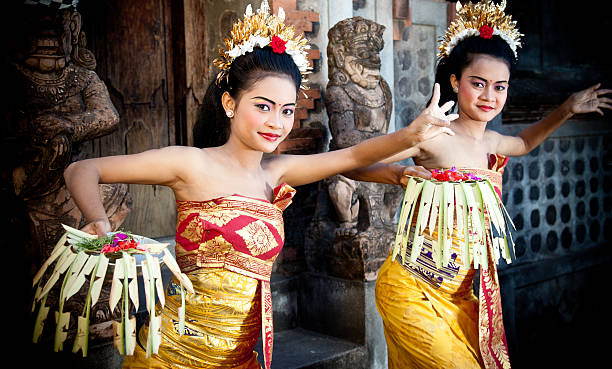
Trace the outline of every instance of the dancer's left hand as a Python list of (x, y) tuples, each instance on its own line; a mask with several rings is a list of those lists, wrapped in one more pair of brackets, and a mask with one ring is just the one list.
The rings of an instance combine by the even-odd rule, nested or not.
[(414, 177), (418, 177), (426, 179), (431, 179), (432, 175), (430, 171), (422, 166), (405, 166), (402, 171), (402, 175), (400, 179), (400, 184), (405, 190), (408, 183), (410, 176)]
[(430, 103), (410, 124), (407, 128), (412, 130), (412, 134), (415, 144), (431, 139), (443, 133), (450, 135), (454, 135), (454, 132), (450, 128), (450, 122), (458, 118), (458, 114), (445, 114), (450, 111), (455, 102), (451, 101), (447, 102), (441, 106), (439, 106), (440, 94), (440, 87), (438, 83), (435, 83), (432, 98)]
[(573, 114), (597, 112), (603, 116), (603, 111), (600, 109), (612, 109), (612, 99), (601, 95), (604, 95), (612, 93), (612, 89), (600, 89), (601, 84), (599, 83), (584, 90), (576, 92), (569, 97), (566, 102), (569, 111)]

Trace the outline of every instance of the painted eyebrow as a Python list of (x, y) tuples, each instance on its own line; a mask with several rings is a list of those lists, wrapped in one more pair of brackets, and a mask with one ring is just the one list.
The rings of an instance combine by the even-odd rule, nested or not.
[[(256, 96), (252, 98), (251, 99), (251, 100), (258, 99), (262, 99), (268, 102), (273, 105), (276, 105), (276, 103), (272, 100), (268, 98), (260, 96)], [(283, 107), (288, 106), (294, 106), (297, 104), (295, 103), (286, 103), (288, 104), (284, 104)]]
[[(469, 76), (469, 78), (475, 78), (480, 80), (484, 82), (488, 82), (487, 80), (481, 77), (477, 76)], [(502, 80), (495, 82), (496, 83), (508, 83), (508, 81), (506, 80)]]

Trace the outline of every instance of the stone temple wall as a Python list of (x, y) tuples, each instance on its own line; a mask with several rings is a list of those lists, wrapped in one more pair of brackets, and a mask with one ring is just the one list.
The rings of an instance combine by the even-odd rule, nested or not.
[[(514, 233), (517, 260), (510, 265), (501, 264), (499, 272), (506, 330), (512, 362), (515, 367), (567, 367), (567, 365), (592, 366), (604, 359), (604, 345), (595, 341), (582, 339), (593, 335), (600, 329), (612, 329), (611, 321), (605, 318), (607, 311), (601, 301), (605, 288), (606, 276), (612, 265), (612, 148), (612, 132), (608, 118), (596, 121), (569, 121), (528, 155), (510, 159), (503, 177), (503, 200), (517, 229)], [(506, 134), (516, 134), (525, 126), (520, 124), (502, 125), (499, 130)]]
[(609, 165), (601, 155), (610, 145), (610, 135), (595, 135), (550, 138), (526, 156), (511, 159), (503, 177), (504, 192), (503, 200), (507, 207), (517, 230), (516, 245), (517, 263), (522, 264), (552, 258), (595, 246), (609, 239), (612, 231), (612, 212), (611, 205), (612, 179)]

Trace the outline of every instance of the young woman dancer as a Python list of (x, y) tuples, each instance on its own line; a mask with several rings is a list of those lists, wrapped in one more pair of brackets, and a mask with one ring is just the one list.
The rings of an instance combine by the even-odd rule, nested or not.
[[(450, 123), (455, 135), (441, 135), (406, 150), (375, 165), (345, 174), (354, 179), (407, 185), (406, 174), (432, 178), (428, 169), (456, 167), (491, 180), (501, 197), (501, 174), (509, 156), (525, 155), (537, 146), (565, 121), (576, 113), (601, 112), (603, 108), (610, 110), (612, 99), (602, 96), (611, 92), (596, 85), (574, 94), (548, 116), (524, 129), (517, 137), (506, 136), (486, 129), (487, 123), (502, 111), (507, 97), (511, 68), (515, 63), (520, 34), (508, 15), (504, 14), (505, 1), (500, 6), (486, 0), (476, 4), (469, 3), (458, 9), (457, 18), (448, 28), (440, 46), (440, 58), (436, 73), (436, 82), (440, 85), (442, 101), (457, 101), (459, 118)], [(408, 262), (405, 266), (389, 257), (380, 269), (376, 286), (376, 304), (383, 321), (388, 348), (389, 368), (509, 368), (510, 364), (504, 332), (498, 282), (495, 265), (489, 257), (488, 269), (480, 269), (479, 300), (473, 295), (472, 288), (475, 270), (461, 267), (459, 241), (454, 241), (453, 248), (456, 255), (452, 267), (437, 268), (428, 251), (437, 238), (435, 231), (432, 237), (427, 234), (425, 244), (416, 263)], [(412, 157), (417, 166), (408, 168), (395, 164), (387, 164)], [(410, 241), (406, 255), (411, 255)], [(454, 232), (453, 239), (458, 240), (458, 234)]]
[[(263, 342), (265, 365), (269, 368), (272, 350), (272, 317), (269, 279), (273, 262), (281, 250), (284, 239), (282, 212), (291, 202), (295, 186), (313, 182), (340, 172), (368, 165), (439, 134), (452, 134), (448, 127), (453, 117), (444, 115), (453, 103), (438, 107), (438, 92), (429, 107), (407, 127), (394, 133), (372, 139), (347, 149), (312, 155), (274, 155), (264, 158), (263, 153), (272, 153), (287, 136), (293, 126), (297, 92), (308, 69), (305, 40), (294, 36), (293, 28), (284, 25), (284, 14), (271, 15), (266, 0), (255, 14), (248, 6), (245, 16), (235, 24), (232, 34), (216, 63), (222, 71), (208, 89), (198, 128), (198, 142), (217, 143), (215, 147), (168, 147), (132, 155), (97, 158), (74, 163), (65, 170), (66, 183), (77, 204), (90, 222), (84, 229), (102, 235), (111, 230), (97, 192), (98, 183), (131, 183), (167, 185), (174, 191), (177, 203), (176, 258), (183, 272), (188, 275), (196, 292), (186, 296), (186, 332), (179, 335), (177, 312), (181, 304), (177, 281), (172, 280), (166, 291), (161, 327), (162, 341), (158, 354), (147, 359), (144, 350), (138, 346), (134, 356), (125, 356), (125, 368), (178, 368), (195, 367), (218, 368), (260, 368), (253, 350), (261, 330)], [(146, 343), (146, 325), (139, 333), (139, 342)]]

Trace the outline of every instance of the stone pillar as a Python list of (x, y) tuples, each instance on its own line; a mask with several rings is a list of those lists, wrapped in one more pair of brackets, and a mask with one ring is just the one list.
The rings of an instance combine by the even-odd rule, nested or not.
[[(305, 254), (308, 272), (303, 275), (301, 286), (300, 322), (303, 327), (350, 341), (364, 346), (368, 356), (363, 368), (385, 368), (387, 364), (386, 345), (380, 317), (375, 307), (374, 288), (378, 270), (387, 256), (395, 235), (394, 216), (402, 194), (401, 188), (396, 186), (354, 181), (340, 175), (326, 180), (318, 196), (316, 213), (307, 233), (305, 244)], [(342, 149), (387, 132), (392, 112), (391, 90), (382, 74), (382, 59), (384, 26), (372, 20), (357, 16), (340, 21), (330, 29), (327, 51), (329, 80), (325, 96), (325, 102), (332, 138), (329, 149)]]
[(396, 29), (396, 33), (402, 37), (394, 42), (394, 76), (395, 80), (394, 99), (396, 113), (395, 118), (395, 128), (402, 128), (409, 124), (425, 107), (431, 95), (433, 86), (437, 51), (437, 40), (444, 35), (447, 19), (447, 4), (443, 2), (437, 2), (425, 0), (410, 0), (410, 20), (409, 25), (400, 30)]

